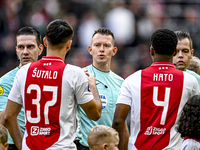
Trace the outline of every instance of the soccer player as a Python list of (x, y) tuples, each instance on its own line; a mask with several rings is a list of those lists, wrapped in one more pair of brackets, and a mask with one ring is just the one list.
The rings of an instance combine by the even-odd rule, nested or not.
[(91, 47), (89, 45), (88, 50), (93, 59), (93, 63), (90, 65), (84, 68), (86, 70), (94, 75), (96, 79), (96, 83), (99, 94), (100, 99), (101, 97), (102, 105), (102, 113), (100, 119), (96, 121), (93, 121), (89, 118), (87, 116), (79, 104), (77, 110), (78, 125), (77, 136), (77, 140), (75, 141), (78, 150), (89, 150), (89, 147), (87, 141), (88, 134), (92, 127), (94, 126), (101, 125), (112, 126), (112, 123), (116, 106), (116, 103), (119, 91), (122, 83), (123, 83), (124, 79), (123, 79), (110, 70), (111, 60), (113, 56), (117, 53), (117, 47), (114, 46), (114, 36), (112, 32), (108, 29), (106, 28), (99, 28), (99, 29), (95, 31), (92, 37)]
[(188, 69), (187, 70), (188, 65), (189, 67), (190, 59), (192, 59), (194, 52), (193, 46), (192, 39), (189, 33), (190, 32), (188, 32), (184, 30), (177, 30), (179, 31), (175, 31), (176, 36), (177, 34), (178, 40), (177, 49), (177, 53), (173, 58), (173, 63), (175, 64), (176, 68), (180, 70), (185, 71), (192, 75), (197, 79), (199, 85), (200, 87), (200, 76), (195, 72)]
[(118, 150), (119, 136), (117, 131), (111, 127), (110, 127), (103, 125), (99, 125), (92, 127), (92, 128), (89, 133), (87, 139), (90, 150)]
[(158, 149), (165, 149), (175, 150), (179, 149), (183, 141), (177, 131), (175, 131), (175, 123), (185, 103), (187, 102), (188, 98), (199, 93), (199, 86), (194, 76), (180, 70), (176, 69), (172, 62), (173, 56), (176, 54), (177, 38), (173, 31), (166, 29), (159, 29), (152, 34), (150, 52), (153, 62), (151, 66), (143, 70), (139, 70), (126, 78), (122, 85), (118, 99), (114, 117), (113, 126), (119, 133), (120, 140), (119, 149), (123, 150), (124, 136), (124, 122), (131, 107), (130, 120), (130, 130), (131, 128), (128, 149), (130, 150), (143, 149), (147, 150)]
[[(18, 71), (11, 91), (8, 98), (7, 106), (5, 112), (5, 124), (15, 142), (18, 149), (26, 150), (33, 149), (37, 150), (52, 149), (61, 149), (63, 150), (76, 149), (74, 142), (76, 130), (76, 107), (78, 102), (89, 118), (94, 120), (98, 120), (101, 114), (102, 105), (96, 87), (96, 82), (94, 77), (91, 73), (86, 73), (79, 67), (64, 63), (65, 56), (69, 51), (71, 47), (73, 32), (72, 27), (67, 22), (57, 19), (49, 23), (45, 31), (45, 36), (43, 40), (44, 44), (47, 48), (47, 56), (42, 57), (39, 61), (27, 64)], [(26, 131), (22, 142), (22, 135), (18, 126), (17, 125), (16, 117), (20, 110), (23, 104), (24, 105), (26, 121)]]
[[(18, 71), (22, 66), (31, 62), (34, 62), (38, 60), (38, 56), (42, 53), (43, 49), (43, 45), (41, 43), (41, 36), (40, 34), (35, 28), (31, 27), (22, 27), (22, 28), (18, 30), (18, 32), (16, 36), (16, 53), (20, 63), (19, 64), (16, 68), (7, 73), (3, 76), (0, 79), (0, 88), (2, 92), (0, 94), (0, 112), (1, 110), (0, 116), (0, 120), (3, 119), (4, 110), (5, 110), (8, 99), (8, 96), (13, 85), (14, 79)], [(17, 117), (22, 133), (23, 134), (24, 134), (25, 128), (24, 107), (23, 106), (20, 112)], [(8, 136), (8, 140), (9, 146), (8, 150), (17, 150), (17, 148), (12, 139), (9, 133)], [(0, 121), (0, 123), (4, 123), (2, 122)]]
[(181, 135), (182, 138), (184, 138), (184, 142), (183, 142), (181, 147), (180, 150), (199, 150), (200, 148), (200, 110), (200, 95), (195, 95), (189, 99), (183, 108), (182, 112), (177, 124), (178, 124), (177, 130)]
[(8, 137), (8, 133), (6, 128), (2, 125), (0, 125), (0, 150), (8, 150), (8, 148), (9, 144), (7, 143)]

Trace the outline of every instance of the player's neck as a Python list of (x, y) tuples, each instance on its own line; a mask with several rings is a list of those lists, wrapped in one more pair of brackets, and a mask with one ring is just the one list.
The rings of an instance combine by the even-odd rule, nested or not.
[(173, 60), (173, 56), (168, 55), (164, 55), (156, 54), (153, 58), (153, 62), (171, 62), (171, 64)]
[(63, 59), (64, 61), (65, 59), (66, 52), (63, 50), (56, 50), (48, 49), (47, 52), (46, 56), (50, 56), (59, 57)]
[(110, 70), (110, 65), (108, 64), (103, 65), (105, 64), (94, 63), (94, 61), (92, 65), (94, 65), (92, 66), (99, 70), (103, 72), (109, 72)]

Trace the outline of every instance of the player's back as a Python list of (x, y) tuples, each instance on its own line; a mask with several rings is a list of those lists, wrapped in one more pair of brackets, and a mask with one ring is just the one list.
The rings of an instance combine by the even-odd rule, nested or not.
[(178, 115), (182, 109), (188, 98), (193, 95), (198, 94), (198, 84), (195, 78), (190, 75), (189, 74), (176, 69), (172, 63), (153, 63), (151, 66), (141, 71), (141, 70), (132, 75), (128, 78), (126, 82), (131, 82), (130, 89), (131, 94), (132, 98), (131, 111), (131, 118), (133, 118), (131, 121), (131, 134), (129, 140), (129, 149), (150, 149), (159, 150), (165, 148), (173, 149), (177, 149), (180, 145), (182, 141), (179, 134), (175, 130), (175, 125)]
[(76, 111), (77, 102), (81, 104), (89, 101), (93, 98), (91, 94), (86, 93), (87, 97), (83, 96), (85, 91), (83, 90), (88, 89), (88, 83), (87, 78), (82, 69), (78, 67), (68, 64), (66, 65), (62, 59), (55, 57), (44, 57), (38, 61), (25, 66), (24, 66), (20, 72), (22, 76), (18, 77), (18, 82), (22, 81), (24, 83), (20, 83), (20, 90), (21, 95), (24, 95), (24, 102), (26, 117), (26, 131), (23, 142), (23, 149), (76, 149), (73, 139), (75, 139), (76, 123), (75, 115)]

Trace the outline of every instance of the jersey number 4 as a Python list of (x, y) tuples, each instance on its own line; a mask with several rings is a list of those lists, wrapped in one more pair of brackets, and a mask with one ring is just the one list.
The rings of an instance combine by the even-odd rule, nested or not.
[[(41, 105), (40, 107), (41, 94), (41, 90), (39, 86), (35, 84), (31, 84), (31, 86), (30, 84), (27, 90), (27, 93), (31, 93), (31, 90), (36, 90), (36, 95), (37, 95), (36, 99), (32, 99), (32, 104), (37, 106), (36, 107), (37, 117), (35, 118), (31, 117), (31, 111), (29, 110), (26, 111), (27, 115), (27, 120), (31, 123), (37, 123), (39, 122), (41, 118), (39, 117), (41, 116), (40, 113), (40, 109)], [(44, 106), (44, 112), (45, 124), (49, 124), (48, 111), (49, 113), (49, 107), (54, 105), (56, 103), (57, 99), (57, 87), (55, 86), (43, 86), (43, 91), (46, 92), (44, 91), (52, 92), (52, 100), (46, 102)]]
[(160, 124), (163, 125), (165, 124), (167, 113), (169, 103), (170, 89), (171, 88), (165, 88), (165, 92), (164, 101), (158, 101), (158, 88), (159, 87), (155, 86), (153, 88), (153, 101), (156, 106), (160, 106), (163, 107), (163, 111), (162, 113), (161, 120)]

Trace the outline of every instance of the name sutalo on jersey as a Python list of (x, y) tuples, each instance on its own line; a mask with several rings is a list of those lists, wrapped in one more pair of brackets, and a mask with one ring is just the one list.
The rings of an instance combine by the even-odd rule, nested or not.
[(40, 70), (36, 68), (34, 68), (32, 75), (32, 77), (40, 78), (49, 79), (56, 79), (58, 74), (58, 72), (56, 71), (42, 70)]
[(158, 73), (154, 73), (153, 76), (153, 81), (173, 81), (173, 74), (164, 74)]

